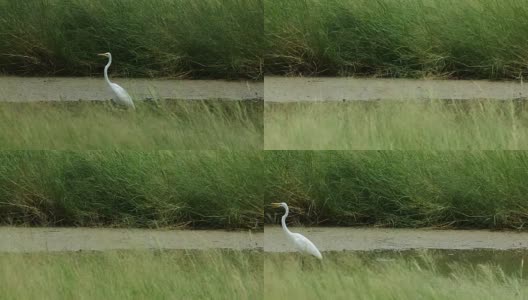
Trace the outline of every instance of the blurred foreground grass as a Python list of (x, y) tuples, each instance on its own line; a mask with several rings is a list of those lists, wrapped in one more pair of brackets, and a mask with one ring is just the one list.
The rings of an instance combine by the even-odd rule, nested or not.
[(475, 300), (488, 299), (524, 299), (528, 292), (528, 287), (522, 273), (522, 262), (518, 261), (517, 273), (505, 274), (501, 267), (496, 265), (491, 261), (482, 264), (460, 263), (451, 264), (444, 270), (439, 270), (436, 259), (428, 254), (411, 259), (398, 258), (374, 260), (365, 260), (353, 253), (340, 252), (340, 253), (323, 253), (324, 258), (321, 262), (311, 257), (301, 257), (297, 254), (268, 254), (264, 261), (264, 299), (361, 299), (365, 300), (410, 299), (456, 300), (461, 299)]
[(263, 275), (262, 253), (256, 252), (216, 251), (176, 251), (172, 252), (122, 251), (84, 253), (50, 253), (0, 254), (0, 285), (2, 292), (1, 299), (155, 299), (258, 299), (262, 297)]
[(330, 102), (312, 103), (266, 103), (264, 110), (264, 149), (277, 150), (523, 150), (528, 149), (528, 109), (525, 101), (510, 100), (506, 101), (491, 100), (419, 101), (356, 101), (341, 103)]
[(262, 101), (201, 101), (168, 100), (159, 102), (145, 101), (136, 103), (137, 107), (136, 111), (128, 111), (117, 107), (107, 102), (88, 102), (0, 103), (0, 150), (64, 150), (111, 149), (134, 150), (195, 150), (218, 149), (262, 149), (263, 140)]

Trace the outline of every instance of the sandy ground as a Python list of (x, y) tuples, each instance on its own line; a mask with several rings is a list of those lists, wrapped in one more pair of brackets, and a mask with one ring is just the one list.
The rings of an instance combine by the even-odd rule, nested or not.
[(422, 99), (473, 99), (477, 98), (496, 99), (510, 99), (528, 97), (528, 85), (517, 82), (495, 82), (480, 80), (423, 80), (401, 79), (384, 79), (332, 78), (300, 78), (266, 77), (264, 81), (265, 102), (327, 101), (370, 100), (399, 100)]
[[(511, 99), (528, 97), (528, 85), (518, 82), (495, 82), (480, 80), (436, 80), (345, 78), (303, 78), (271, 77), (267, 76), (263, 82), (208, 80), (127, 79), (117, 78), (112, 80), (125, 88), (134, 99), (157, 98), (198, 100), (209, 99), (241, 100), (248, 99), (264, 99), (270, 102), (324, 101), (371, 100), (447, 99), (473, 99), (477, 98), (498, 99)], [(47, 78), (17, 77), (0, 77), (0, 101), (48, 101), (107, 100), (113, 97), (103, 78), (92, 78), (88, 77), (74, 78), (53, 77)]]
[(70, 228), (34, 228), (0, 227), (0, 252), (28, 252), (51, 251), (91, 251), (137, 249), (232, 249), (236, 250), (251, 249), (262, 249), (262, 233), (253, 233), (245, 231), (229, 232), (217, 230), (203, 230), (198, 231), (188, 230), (152, 230), (130, 229)]
[[(263, 99), (263, 82), (237, 81), (207, 80), (171, 80), (137, 79), (125, 79), (117, 78), (111, 80), (125, 88), (134, 99), (158, 98), (198, 100), (209, 99), (242, 100), (249, 99)], [(0, 101), (20, 102), (27, 101), (53, 101), (62, 100), (66, 101), (89, 100), (106, 100), (111, 99), (113, 95), (103, 78), (92, 78), (88, 77), (68, 78), (59, 77), (41, 78), (17, 77), (0, 77)]]
[[(506, 250), (511, 249), (528, 249), (528, 233), (504, 232), (493, 232), (482, 230), (429, 230), (395, 229), (359, 228), (337, 228), (319, 227), (317, 228), (290, 228), (291, 231), (301, 233), (311, 240), (321, 251), (331, 251), (354, 250), (358, 251), (379, 250), (439, 249), (453, 250), (486, 249)], [(265, 227), (264, 234), (264, 250), (268, 252), (286, 252), (295, 251), (294, 247), (282, 231), (282, 227)]]
[[(264, 232), (205, 230), (159, 230), (84, 228), (36, 228), (0, 227), (0, 252), (76, 251), (97, 251), (123, 249), (231, 249), (237, 250), (250, 249), (263, 249), (270, 252), (288, 252), (296, 250), (278, 226), (266, 226)], [(358, 251), (381, 250), (434, 249), (457, 250), (484, 249), (506, 250), (517, 249), (528, 249), (528, 233), (506, 232), (494, 232), (482, 230), (434, 230), (355, 228), (339, 228), (319, 227), (317, 228), (291, 228), (292, 231), (302, 233), (316, 244), (321, 251), (340, 251), (347, 250)]]

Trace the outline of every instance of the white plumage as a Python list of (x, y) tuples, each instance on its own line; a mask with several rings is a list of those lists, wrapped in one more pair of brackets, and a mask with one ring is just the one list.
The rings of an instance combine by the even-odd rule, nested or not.
[(285, 213), (282, 217), (281, 222), (283, 230), (300, 252), (306, 253), (314, 256), (322, 260), (322, 256), (320, 252), (317, 248), (309, 239), (302, 235), (298, 233), (294, 233), (289, 230), (286, 225), (286, 219), (289, 213), (289, 209), (286, 203), (282, 202), (283, 203), (272, 203), (272, 206), (277, 207), (282, 207), (285, 209)]
[(112, 62), (112, 58), (111, 53), (107, 52), (107, 53), (98, 54), (98, 55), (108, 57), (109, 59), (108, 63), (107, 64), (104, 69), (104, 76), (109, 86), (115, 95), (116, 97), (115, 101), (119, 104), (124, 106), (128, 108), (135, 109), (135, 106), (133, 101), (129, 94), (126, 91), (126, 90), (117, 84), (110, 81), (108, 77), (108, 69), (110, 66)]

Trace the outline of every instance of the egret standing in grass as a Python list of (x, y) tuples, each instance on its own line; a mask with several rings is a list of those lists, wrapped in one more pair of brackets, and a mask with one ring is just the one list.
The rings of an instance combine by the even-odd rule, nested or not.
[(108, 53), (102, 53), (97, 55), (102, 56), (108, 57), (109, 60), (107, 64), (104, 69), (104, 75), (105, 79), (113, 92), (116, 96), (116, 103), (117, 103), (124, 106), (128, 108), (135, 109), (135, 106), (130, 96), (126, 91), (126, 90), (117, 84), (110, 81), (108, 75), (108, 69), (110, 66), (112, 62), (112, 58), (111, 53), (107, 52)]
[(317, 248), (309, 239), (302, 235), (298, 233), (293, 233), (287, 228), (286, 223), (286, 219), (288, 215), (289, 211), (288, 205), (284, 202), (280, 203), (272, 203), (271, 205), (276, 208), (281, 207), (285, 208), (285, 213), (282, 217), (281, 222), (283, 230), (285, 233), (291, 240), (295, 245), (299, 251), (312, 255), (318, 258), (318, 259), (322, 259), (322, 256), (320, 252)]

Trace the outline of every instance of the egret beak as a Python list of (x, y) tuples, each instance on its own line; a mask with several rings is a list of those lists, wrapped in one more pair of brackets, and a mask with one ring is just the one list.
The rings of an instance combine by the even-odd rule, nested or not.
[(101, 56), (105, 56), (106, 58), (106, 54), (104, 53), (100, 53), (96, 55)]
[(277, 208), (281, 206), (280, 203), (271, 203), (271, 206), (275, 208)]

